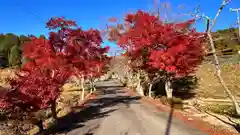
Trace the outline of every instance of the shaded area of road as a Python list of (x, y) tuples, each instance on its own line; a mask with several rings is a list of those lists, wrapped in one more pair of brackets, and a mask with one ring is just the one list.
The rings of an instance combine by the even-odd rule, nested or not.
[(124, 90), (124, 89), (118, 81), (111, 80), (111, 81), (100, 82), (97, 84), (98, 88), (98, 93), (95, 99), (90, 100), (86, 103), (87, 107), (78, 109), (68, 115), (64, 117), (59, 119), (57, 127), (50, 128), (48, 134), (75, 135), (204, 135), (206, 134), (197, 129), (191, 127), (187, 125), (183, 122), (172, 117), (172, 113), (169, 114), (165, 112), (159, 112), (156, 108), (149, 104), (143, 104), (139, 101), (141, 98), (137, 96), (129, 96)]

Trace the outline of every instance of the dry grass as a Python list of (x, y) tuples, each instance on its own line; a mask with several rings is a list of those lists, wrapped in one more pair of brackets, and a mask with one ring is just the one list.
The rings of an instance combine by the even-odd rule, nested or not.
[[(75, 83), (70, 81), (70, 83), (66, 83), (62, 88), (62, 92), (60, 98), (63, 103), (73, 102), (79, 100), (80, 100), (82, 90), (81, 92), (81, 89), (78, 87), (77, 87)], [(8, 80), (16, 77), (15, 73), (16, 71), (16, 69), (6, 68), (8, 69), (0, 69), (0, 86), (2, 87), (6, 87), (10, 84), (8, 84)], [(85, 91), (85, 96), (89, 93), (87, 87)]]
[[(61, 102), (60, 104), (67, 104), (67, 106), (72, 103), (72, 104), (76, 104), (81, 98), (81, 92), (82, 92), (80, 88), (76, 86), (76, 84), (75, 83), (70, 81), (70, 83), (67, 83), (63, 86), (62, 91), (60, 98)], [(9, 86), (8, 80), (16, 77), (15, 73), (16, 71), (16, 69), (7, 68), (5, 69), (0, 69), (0, 88), (5, 88)], [(89, 93), (87, 87), (85, 91), (85, 96)]]
[(211, 105), (206, 105), (201, 108), (202, 109), (218, 114), (225, 115), (227, 115), (231, 117), (235, 117), (235, 111), (233, 106), (231, 105), (225, 105), (213, 104)]
[[(197, 76), (199, 79), (199, 86), (197, 90), (197, 95), (201, 97), (208, 98), (226, 98), (227, 96), (225, 92), (224, 94), (224, 90), (218, 79), (215, 75), (215, 70), (214, 65), (210, 64), (204, 63), (199, 69), (197, 72)], [(234, 93), (235, 96), (240, 97), (240, 64), (228, 64), (226, 63), (221, 65), (222, 72), (222, 76), (230, 90)]]
[[(59, 100), (57, 109), (59, 109), (58, 116), (58, 117), (62, 117), (67, 114), (71, 111), (71, 107), (76, 106), (78, 105), (81, 100), (81, 96), (82, 92), (80, 88), (79, 90), (79, 86), (78, 88), (75, 83), (68, 83), (63, 86), (61, 94)], [(86, 87), (85, 94), (84, 92), (85, 98), (89, 93), (89, 92), (87, 88)]]
[[(58, 101), (57, 109), (58, 113), (58, 117), (62, 117), (66, 115), (72, 111), (71, 107), (78, 105), (78, 104), (81, 100), (81, 96), (82, 92), (80, 88), (76, 86), (77, 85), (73, 82), (71, 82), (66, 84), (62, 87), (62, 91), (60, 97)], [(10, 69), (0, 69), (0, 89), (3, 88), (8, 88), (9, 86), (8, 80), (13, 78), (17, 76), (15, 75), (16, 69), (12, 69), (8, 68)], [(30, 134), (30, 135), (36, 133), (38, 130), (38, 128), (36, 127), (29, 131), (31, 132), (27, 133)], [(49, 119), (47, 118), (45, 122), (45, 123), (48, 127), (50, 123), (51, 125), (51, 119)], [(87, 87), (86, 85), (85, 96), (89, 93), (89, 92)], [(0, 135), (3, 133), (1, 132), (0, 132)]]
[[(204, 62), (206, 63), (202, 64), (196, 74), (199, 79), (199, 83), (198, 87), (196, 91), (198, 97), (209, 98), (226, 98), (227, 96), (224, 92), (224, 90), (222, 86), (215, 75), (215, 72), (214, 65)], [(230, 90), (238, 97), (240, 97), (240, 64), (234, 63), (236, 64), (230, 63), (232, 64), (223, 63), (225, 64), (221, 64), (222, 72), (223, 79), (225, 80)], [(69, 83), (64, 85), (63, 90), (64, 90), (63, 95), (68, 99), (75, 98), (79, 98), (81, 97), (76, 97), (81, 95), (81, 90), (75, 86), (74, 85), (73, 83)], [(15, 69), (1, 69), (0, 72), (0, 86), (5, 87), (8, 85), (7, 80), (15, 77)]]
[(6, 87), (10, 84), (8, 84), (8, 80), (11, 79), (15, 78), (16, 76), (15, 71), (16, 73), (16, 69), (7, 68), (5, 69), (0, 69), (0, 86), (5, 87)]

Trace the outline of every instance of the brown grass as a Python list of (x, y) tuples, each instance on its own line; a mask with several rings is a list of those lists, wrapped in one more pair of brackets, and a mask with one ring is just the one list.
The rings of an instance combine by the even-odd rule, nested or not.
[[(215, 75), (215, 70), (214, 65), (210, 64), (204, 63), (199, 69), (197, 72), (197, 76), (199, 79), (199, 86), (197, 90), (197, 95), (201, 97), (208, 98), (226, 98), (227, 96), (227, 94), (225, 93), (223, 88), (221, 84), (218, 80), (218, 79)], [(230, 90), (232, 91), (235, 96), (240, 97), (240, 64), (222, 64), (221, 66), (222, 72), (222, 76)]]
[(15, 78), (16, 76), (15, 71), (16, 73), (16, 69), (7, 68), (5, 69), (0, 69), (0, 86), (5, 87), (6, 87), (10, 84), (8, 84), (8, 80), (11, 79)]
[[(72, 111), (71, 108), (72, 107), (78, 105), (79, 101), (81, 101), (81, 94), (82, 92), (80, 88), (78, 86), (77, 88), (75, 83), (68, 83), (63, 86), (62, 91), (60, 97), (58, 101), (57, 109), (58, 113), (58, 117), (62, 117), (66, 115)], [(8, 80), (16, 77), (15, 73), (16, 71), (16, 69), (12, 69), (8, 68), (9, 69), (0, 69), (0, 90), (1, 88), (3, 89), (10, 86)], [(33, 134), (37, 132), (39, 130), (36, 127), (31, 130), (30, 130), (29, 134)], [(48, 126), (49, 123), (51, 123), (51, 119), (49, 119), (47, 118), (45, 122)], [(89, 93), (88, 89), (86, 88), (85, 92), (85, 96)], [(3, 133), (1, 132), (0, 132), (0, 135)]]
[[(61, 112), (64, 111), (70, 111), (69, 109), (74, 106), (77, 106), (80, 101), (81, 101), (81, 97), (82, 91), (80, 88), (75, 85), (75, 83), (68, 83), (63, 86), (61, 94), (59, 100), (59, 104), (58, 108), (62, 109), (61, 110), (60, 113), (67, 113), (65, 112)], [(84, 93), (85, 97), (86, 97), (88, 93), (89, 95), (89, 90), (86, 88)], [(63, 109), (64, 107), (65, 109), (65, 110)]]

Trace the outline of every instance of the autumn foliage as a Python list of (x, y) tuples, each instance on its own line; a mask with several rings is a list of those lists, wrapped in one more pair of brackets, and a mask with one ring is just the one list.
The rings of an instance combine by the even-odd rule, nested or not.
[(27, 108), (32, 110), (36, 110), (43, 109), (50, 107), (52, 103), (56, 101), (59, 96), (61, 87), (66, 83), (70, 76), (74, 75), (78, 75), (86, 77), (90, 74), (93, 76), (98, 76), (102, 73), (101, 69), (103, 69), (105, 65), (108, 61), (106, 54), (108, 50), (108, 47), (101, 47), (102, 40), (99, 31), (92, 29), (85, 31), (78, 27), (75, 22), (71, 20), (67, 20), (63, 18), (51, 18), (47, 23), (47, 28), (53, 31), (49, 33), (49, 40), (41, 37), (40, 38), (33, 36), (31, 37), (31, 41), (24, 45), (23, 54), (27, 61), (24, 65), (22, 70), (18, 74), (18, 78), (11, 81), (11, 89), (7, 92), (3, 92), (1, 95), (1, 108), (10, 108), (17, 106), (23, 109)]
[(36, 110), (48, 108), (51, 102), (55, 101), (58, 97), (60, 93), (60, 89), (65, 81), (69, 76), (69, 74), (65, 72), (56, 72), (54, 77), (53, 78), (49, 72), (39, 70), (33, 70), (26, 72), (22, 72), (23, 75), (19, 75), (19, 78), (11, 81), (12, 90), (9, 92), (1, 93), (6, 96), (4, 96), (1, 107), (2, 108), (10, 109), (11, 108), (19, 107), (24, 110), (28, 110), (36, 111)]
[(198, 32), (190, 26), (196, 21), (192, 20), (180, 23), (165, 23), (155, 16), (143, 11), (139, 11), (135, 14), (130, 14), (126, 15), (124, 22), (121, 26), (117, 25), (114, 27), (109, 27), (109, 39), (115, 42), (126, 51), (125, 55), (132, 59), (131, 64), (135, 66), (134, 68), (143, 69), (149, 72), (149, 69), (153, 71), (163, 71), (173, 77), (183, 77), (195, 71), (196, 67), (200, 64), (203, 59), (204, 53), (203, 45), (204, 39), (204, 34)]

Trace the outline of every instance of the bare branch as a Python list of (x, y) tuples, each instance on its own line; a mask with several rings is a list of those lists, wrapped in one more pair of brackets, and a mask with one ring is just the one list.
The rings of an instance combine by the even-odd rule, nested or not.
[(237, 115), (240, 115), (240, 108), (235, 98), (232, 93), (227, 86), (221, 75), (221, 71), (219, 61), (217, 56), (215, 47), (213, 39), (211, 33), (212, 30), (215, 25), (217, 19), (220, 14), (225, 6), (229, 4), (232, 1), (230, 0), (224, 0), (213, 20), (211, 24), (210, 22), (210, 18), (207, 16), (203, 14), (202, 17), (208, 21), (207, 26), (207, 35), (209, 39), (212, 51), (214, 57), (215, 63), (216, 74), (220, 82), (224, 88), (224, 89), (227, 94), (231, 99), (235, 108), (235, 109), (237, 113)]
[(230, 0), (223, 0), (222, 4), (219, 9), (217, 13), (214, 18), (210, 28), (209, 27), (209, 31), (210, 33), (215, 25), (217, 19), (220, 14), (225, 6), (226, 6), (232, 1)]

